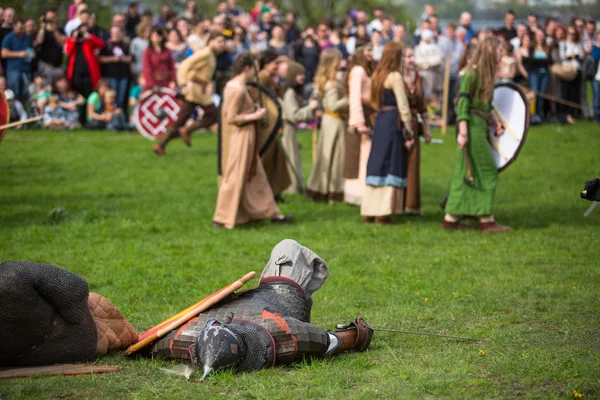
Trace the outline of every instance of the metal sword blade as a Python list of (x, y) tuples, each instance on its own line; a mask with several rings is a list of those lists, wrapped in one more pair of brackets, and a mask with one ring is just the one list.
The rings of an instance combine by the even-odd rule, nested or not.
[(440, 337), (443, 338), (463, 340), (476, 341), (490, 341), (486, 339), (476, 338), (470, 338), (466, 337), (454, 336), (445, 335), (429, 333), (398, 330), (393, 329), (379, 328), (371, 328), (375, 331), (379, 331), (397, 333), (424, 336)]
[(596, 202), (592, 204), (585, 213), (584, 216), (584, 217), (588, 217), (592, 212), (600, 203), (600, 202)]

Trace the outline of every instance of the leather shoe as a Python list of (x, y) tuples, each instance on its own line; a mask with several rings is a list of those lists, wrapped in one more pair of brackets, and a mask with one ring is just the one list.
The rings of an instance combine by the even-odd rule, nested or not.
[(469, 225), (463, 224), (459, 222), (449, 222), (445, 220), (443, 222), (443, 229), (448, 230), (468, 230), (472, 228)]
[(375, 217), (374, 222), (375, 224), (388, 225), (397, 225), (397, 222), (392, 219), (391, 216), (386, 216), (384, 217)]
[(362, 221), (365, 223), (374, 223), (375, 221), (375, 217), (365, 216), (362, 219)]
[(161, 156), (165, 156), (166, 154), (165, 150), (159, 145), (161, 144), (155, 144), (153, 147), (153, 151), (156, 155)]
[(479, 231), (483, 233), (499, 233), (506, 232), (510, 230), (509, 226), (500, 225), (494, 221), (495, 222), (480, 222), (479, 225)]
[(290, 223), (295, 220), (295, 219), (294, 215), (278, 215), (278, 216), (271, 218), (271, 222), (275, 224), (281, 224)]

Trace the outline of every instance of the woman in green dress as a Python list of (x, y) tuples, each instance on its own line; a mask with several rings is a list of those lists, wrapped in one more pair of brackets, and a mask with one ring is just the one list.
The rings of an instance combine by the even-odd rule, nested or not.
[[(492, 106), (493, 92), (496, 82), (498, 65), (502, 52), (497, 39), (492, 36), (482, 41), (461, 80), (458, 101), (456, 106), (458, 130), (457, 140), (459, 147), (455, 163), (453, 179), (450, 188), (443, 225), (444, 229), (455, 230), (469, 229), (468, 225), (460, 224), (462, 217), (474, 217), (478, 219), (480, 232), (493, 233), (508, 231), (509, 227), (496, 223), (492, 213), (495, 192), (498, 180), (498, 173), (488, 140), (488, 133), (491, 127), (497, 136), (502, 135), (504, 130)], [(470, 163), (473, 180), (471, 184), (464, 181), (468, 174), (465, 160), (465, 147)]]

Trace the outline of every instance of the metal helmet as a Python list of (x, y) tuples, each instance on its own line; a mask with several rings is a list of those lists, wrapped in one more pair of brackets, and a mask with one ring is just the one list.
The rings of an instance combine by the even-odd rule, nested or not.
[(197, 365), (203, 369), (203, 380), (211, 371), (215, 370), (235, 367), (243, 360), (244, 354), (244, 347), (243, 340), (234, 332), (216, 320), (211, 320), (207, 324), (203, 331), (199, 334), (196, 340), (195, 352)]

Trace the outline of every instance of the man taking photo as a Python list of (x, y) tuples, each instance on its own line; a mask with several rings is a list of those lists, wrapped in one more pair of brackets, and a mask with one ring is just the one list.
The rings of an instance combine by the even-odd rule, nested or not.
[(40, 19), (40, 28), (35, 38), (34, 43), (38, 51), (38, 74), (42, 76), (48, 84), (53, 85), (57, 78), (64, 74), (62, 67), (63, 55), (62, 50), (66, 40), (64, 33), (57, 25), (57, 15), (56, 10), (50, 8)]

